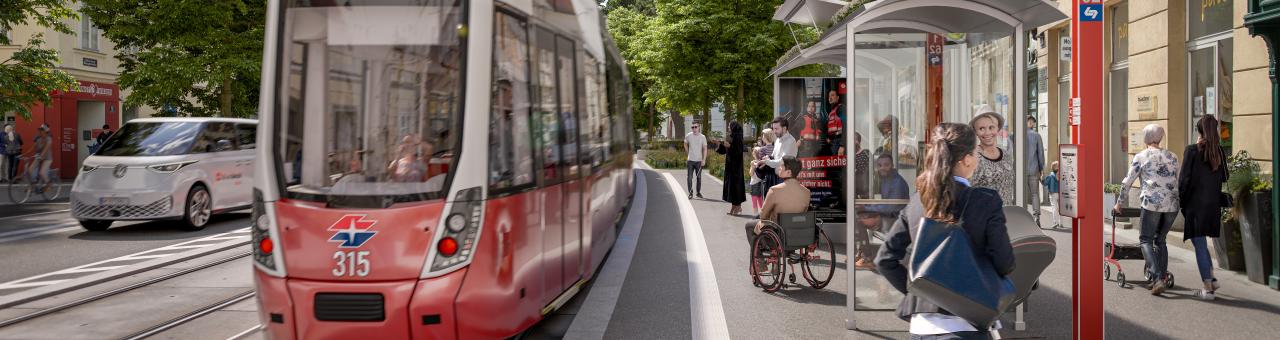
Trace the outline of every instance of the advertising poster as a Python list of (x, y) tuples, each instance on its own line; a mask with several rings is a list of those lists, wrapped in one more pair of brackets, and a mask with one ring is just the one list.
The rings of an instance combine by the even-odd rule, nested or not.
[[(844, 141), (845, 124), (847, 120), (846, 105), (849, 89), (844, 78), (781, 78), (779, 82), (780, 98), (777, 116), (786, 118), (789, 123), (789, 133), (797, 140), (798, 158), (802, 164), (802, 172), (796, 176), (811, 192), (810, 208), (822, 219), (829, 222), (840, 222), (844, 220), (845, 159), (843, 155), (845, 150)], [(860, 90), (864, 91), (868, 85), (860, 81)]]

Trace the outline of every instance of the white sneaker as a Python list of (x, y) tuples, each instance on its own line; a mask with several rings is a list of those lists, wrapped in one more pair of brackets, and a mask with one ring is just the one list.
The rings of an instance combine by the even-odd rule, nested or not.
[(1210, 300), (1215, 300), (1216, 296), (1214, 292), (1201, 289), (1196, 292), (1194, 296), (1198, 299), (1209, 301)]

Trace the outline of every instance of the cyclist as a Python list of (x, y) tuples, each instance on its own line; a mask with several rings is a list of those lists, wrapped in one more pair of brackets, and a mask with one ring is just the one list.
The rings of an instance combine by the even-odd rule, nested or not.
[(34, 140), (34, 152), (33, 161), (28, 164), (27, 172), (29, 177), (34, 181), (38, 178), (40, 184), (37, 188), (37, 192), (42, 192), (47, 189), (51, 181), (48, 177), (52, 162), (52, 138), (50, 134), (50, 129), (47, 124), (42, 124), (39, 128), (38, 133)]

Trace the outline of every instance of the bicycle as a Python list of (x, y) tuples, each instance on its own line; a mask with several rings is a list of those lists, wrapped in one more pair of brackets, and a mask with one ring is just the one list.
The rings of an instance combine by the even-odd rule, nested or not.
[[(40, 194), (47, 201), (53, 201), (59, 198), (62, 190), (60, 180), (57, 174), (58, 169), (52, 168), (48, 170), (47, 181), (42, 184), (35, 172), (27, 171), (30, 166), (24, 166), (19, 168), (19, 174), (12, 179), (8, 185), (8, 190), (9, 198), (16, 204), (23, 204), (28, 202), (33, 194)], [(21, 158), (34, 163), (34, 156)], [(34, 164), (38, 170), (39, 164)]]

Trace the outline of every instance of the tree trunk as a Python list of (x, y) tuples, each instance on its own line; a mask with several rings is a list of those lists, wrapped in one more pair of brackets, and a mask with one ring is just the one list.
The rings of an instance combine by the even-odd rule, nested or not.
[(221, 107), (220, 112), (223, 117), (235, 117), (232, 113), (232, 95), (231, 90), (232, 80), (230, 76), (226, 78), (224, 78), (221, 90)]
[(649, 109), (649, 116), (650, 120), (648, 128), (649, 133), (648, 134), (648, 139), (650, 142), (654, 139), (656, 131), (656, 116), (657, 114), (656, 107), (651, 106)]
[(738, 95), (737, 102), (735, 106), (736, 112), (736, 120), (740, 121), (746, 116), (745, 105), (745, 95), (744, 84), (742, 80), (738, 80)]

